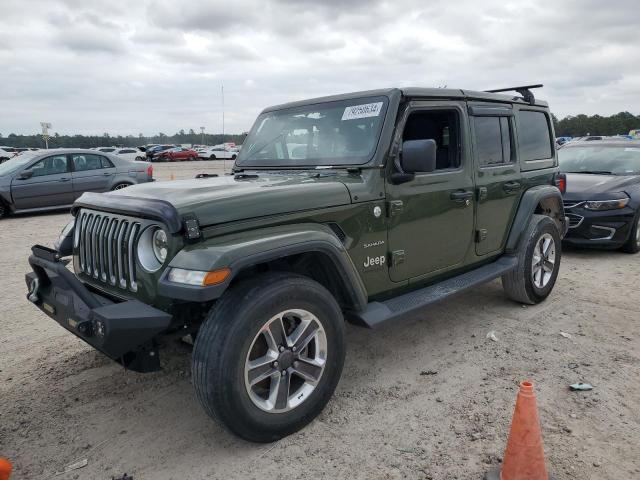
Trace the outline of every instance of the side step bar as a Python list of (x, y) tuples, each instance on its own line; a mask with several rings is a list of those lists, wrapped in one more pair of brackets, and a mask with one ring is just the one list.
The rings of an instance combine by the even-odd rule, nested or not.
[(503, 256), (496, 261), (463, 274), (420, 289), (390, 299), (382, 302), (370, 302), (363, 311), (350, 313), (354, 320), (371, 328), (375, 328), (386, 322), (394, 320), (427, 306), (463, 292), (468, 289), (495, 279), (516, 268), (518, 259), (514, 256)]

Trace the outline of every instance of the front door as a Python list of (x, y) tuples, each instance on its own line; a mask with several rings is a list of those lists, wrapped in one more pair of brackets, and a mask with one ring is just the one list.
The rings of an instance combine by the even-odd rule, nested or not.
[(470, 110), (477, 113), (470, 117), (474, 141), (473, 145), (476, 182), (476, 255), (482, 256), (500, 252), (506, 240), (509, 228), (523, 189), (514, 143), (513, 126), (513, 116), (510, 109), (486, 108), (475, 106)]
[(31, 175), (27, 178), (18, 174), (13, 180), (11, 186), (15, 207), (18, 210), (66, 205), (72, 204), (74, 199), (72, 183), (66, 154), (59, 154), (50, 156), (40, 160), (23, 170), (22, 174)]
[(109, 190), (114, 176), (116, 172), (116, 168), (106, 157), (96, 154), (79, 153), (70, 155), (73, 166), (73, 187), (75, 198), (77, 198), (85, 192), (104, 192)]
[(402, 124), (402, 140), (434, 139), (437, 146), (437, 158), (436, 171), (429, 173), (417, 173), (412, 181), (396, 185), (387, 183), (389, 225), (388, 234), (390, 257), (389, 273), (392, 280), (398, 282), (437, 273), (463, 264), (472, 243), (474, 225), (473, 166), (469, 153), (469, 137), (465, 102), (412, 102)]

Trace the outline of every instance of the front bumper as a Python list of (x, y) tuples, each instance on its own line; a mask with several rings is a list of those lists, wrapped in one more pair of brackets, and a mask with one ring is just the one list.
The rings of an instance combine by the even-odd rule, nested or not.
[(568, 232), (563, 240), (565, 244), (583, 247), (590, 247), (619, 248), (628, 240), (635, 217), (635, 211), (628, 207), (618, 210), (593, 211), (578, 207), (565, 210), (570, 220)]
[(160, 368), (158, 350), (155, 338), (169, 327), (172, 318), (170, 314), (154, 308), (136, 300), (118, 302), (93, 292), (77, 279), (59, 258), (56, 251), (40, 246), (33, 246), (29, 262), (34, 272), (27, 273), (25, 278), (29, 291), (27, 298), (42, 311), (63, 327), (109, 357), (131, 370), (142, 372), (156, 371)]

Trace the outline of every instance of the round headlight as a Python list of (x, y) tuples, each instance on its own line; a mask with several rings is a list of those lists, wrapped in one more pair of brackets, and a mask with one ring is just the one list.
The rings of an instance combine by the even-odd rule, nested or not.
[(159, 270), (166, 260), (168, 251), (168, 238), (166, 232), (157, 226), (152, 226), (145, 229), (138, 240), (137, 250), (137, 254), (139, 262), (146, 271), (151, 272), (155, 272)]
[(164, 230), (160, 229), (156, 229), (153, 234), (152, 241), (152, 246), (154, 254), (158, 260), (161, 264), (165, 261), (167, 256), (168, 246), (167, 236)]

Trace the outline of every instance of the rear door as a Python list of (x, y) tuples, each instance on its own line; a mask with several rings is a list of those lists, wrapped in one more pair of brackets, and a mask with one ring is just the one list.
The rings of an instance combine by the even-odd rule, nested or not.
[(106, 157), (98, 154), (79, 153), (70, 155), (73, 171), (72, 175), (73, 179), (73, 185), (74, 197), (77, 198), (85, 192), (104, 192), (109, 190), (112, 184), (113, 177), (116, 173), (116, 168)]
[(19, 173), (12, 181), (11, 189), (15, 206), (17, 210), (66, 205), (72, 204), (74, 199), (72, 180), (67, 155), (61, 154), (45, 157), (26, 168), (21, 172), (30, 172), (30, 178), (21, 178)]
[(474, 104), (469, 106), (473, 141), (473, 150), (476, 190), (476, 255), (482, 256), (498, 253), (503, 246), (523, 189), (514, 138), (514, 118), (511, 106), (496, 106), (496, 104)]

